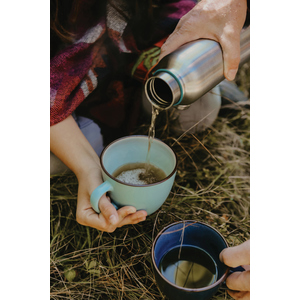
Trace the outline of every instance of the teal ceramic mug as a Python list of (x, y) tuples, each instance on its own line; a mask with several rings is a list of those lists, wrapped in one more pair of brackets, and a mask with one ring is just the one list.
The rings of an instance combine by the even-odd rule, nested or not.
[(90, 198), (91, 205), (96, 212), (100, 213), (99, 206), (99, 200), (103, 194), (108, 192), (113, 204), (117, 209), (124, 206), (133, 206), (138, 210), (145, 210), (149, 216), (160, 208), (167, 198), (173, 185), (176, 174), (177, 164), (176, 155), (170, 147), (158, 139), (154, 138), (151, 145), (149, 156), (149, 163), (163, 170), (166, 175), (166, 177), (160, 181), (155, 183), (143, 185), (127, 184), (113, 177), (113, 173), (122, 166), (131, 163), (146, 163), (149, 142), (147, 136), (138, 135), (134, 135), (121, 138), (112, 142), (103, 151), (100, 156), (100, 162), (102, 171), (103, 183), (94, 190)]

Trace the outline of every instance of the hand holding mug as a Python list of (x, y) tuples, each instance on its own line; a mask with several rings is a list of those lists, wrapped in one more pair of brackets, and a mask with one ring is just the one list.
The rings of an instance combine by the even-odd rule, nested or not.
[[(113, 213), (112, 206), (118, 208), (118, 212), (123, 211), (124, 207), (129, 207), (134, 208), (134, 212), (138, 211), (136, 217), (141, 217), (152, 214), (160, 208), (167, 198), (173, 185), (176, 174), (177, 161), (176, 156), (172, 149), (167, 145), (158, 139), (154, 138), (151, 143), (150, 151), (148, 136), (138, 135), (134, 135), (121, 138), (110, 143), (102, 152), (100, 157), (101, 173), (104, 182), (100, 182), (94, 185), (90, 197), (89, 207), (93, 208), (95, 212), (106, 215), (103, 209), (107, 209)], [(147, 165), (158, 168), (163, 172), (164, 176), (157, 181), (151, 182), (137, 183), (140, 173), (139, 174), (140, 167), (136, 170), (136, 164), (142, 164), (146, 175), (146, 171)], [(125, 168), (129, 181), (121, 180), (117, 174), (119, 170)], [(103, 196), (109, 193), (112, 203), (108, 203)], [(124, 217), (126, 217), (127, 209), (124, 213)], [(139, 211), (145, 211), (142, 215)]]
[[(162, 229), (156, 237), (153, 243), (151, 255), (154, 273), (157, 283), (162, 293), (166, 295), (167, 299), (178, 300), (208, 300), (214, 295), (223, 284), (229, 272), (229, 267), (222, 263), (219, 258), (219, 255), (223, 249), (229, 247), (223, 236), (215, 229), (207, 224), (193, 220), (186, 220), (173, 223)], [(174, 256), (170, 256), (175, 249), (177, 252)]]
[(135, 207), (131, 206), (125, 206), (117, 210), (111, 203), (110, 199), (105, 193), (99, 201), (99, 208), (102, 212), (100, 214), (96, 213), (92, 207), (90, 201), (90, 196), (93, 190), (103, 182), (101, 176), (101, 171), (97, 166), (93, 169), (78, 178), (79, 185), (78, 192), (78, 196), (76, 216), (77, 222), (83, 225), (98, 229), (99, 230), (107, 232), (113, 232), (117, 228), (129, 224), (135, 224), (145, 220), (147, 214), (145, 210), (136, 211)]
[(231, 290), (228, 290), (229, 295), (235, 299), (250, 300), (250, 239), (240, 245), (224, 249), (220, 254), (220, 260), (226, 265), (233, 268), (237, 267), (241, 265), (245, 270), (244, 272), (234, 272), (233, 274), (229, 275), (226, 281), (226, 285)]
[(50, 132), (51, 151), (67, 165), (74, 173), (78, 180), (78, 188), (76, 218), (77, 222), (83, 225), (92, 227), (102, 231), (112, 232), (118, 227), (128, 224), (135, 224), (145, 219), (147, 213), (141, 209), (138, 213), (134, 207), (123, 207), (117, 211), (110, 201), (109, 197), (104, 193), (99, 202), (99, 206), (102, 211), (101, 215), (92, 208), (90, 201), (90, 197), (94, 189), (103, 183), (99, 158), (91, 145), (87, 140), (71, 115), (64, 120), (52, 126)]
[[(156, 281), (162, 293), (166, 295), (167, 299), (178, 300), (209, 300), (224, 284), (227, 277), (227, 288), (236, 288), (240, 283), (236, 282), (236, 277), (243, 278), (242, 281), (245, 285), (242, 292), (229, 292), (236, 299), (249, 299), (250, 296), (247, 278), (250, 274), (243, 271), (244, 275), (236, 271), (241, 264), (249, 264), (249, 245), (247, 244), (236, 247), (229, 248), (225, 238), (215, 229), (209, 225), (196, 220), (186, 220), (173, 223), (167, 226), (160, 231), (154, 240), (151, 253), (153, 268)], [(229, 266), (235, 267), (237, 269), (230, 269)], [(244, 269), (247, 270), (247, 266), (242, 266)], [(229, 272), (234, 273), (228, 277)]]

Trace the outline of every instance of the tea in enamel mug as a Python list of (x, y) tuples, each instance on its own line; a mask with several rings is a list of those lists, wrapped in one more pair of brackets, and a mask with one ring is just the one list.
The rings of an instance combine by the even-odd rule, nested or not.
[(216, 264), (210, 255), (205, 251), (200, 248), (192, 246), (185, 245), (181, 246), (178, 246), (168, 251), (162, 258), (159, 265), (159, 269), (162, 275), (168, 280), (172, 283), (178, 286), (186, 288), (200, 288), (208, 286), (216, 282), (218, 275)]

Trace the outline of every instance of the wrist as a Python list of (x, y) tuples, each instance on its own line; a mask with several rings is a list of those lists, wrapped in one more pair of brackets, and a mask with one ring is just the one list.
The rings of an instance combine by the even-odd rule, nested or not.
[(86, 155), (81, 158), (80, 163), (78, 163), (73, 171), (77, 177), (78, 181), (84, 178), (88, 177), (92, 174), (101, 174), (100, 160), (96, 153), (87, 153)]
[(77, 174), (76, 174), (78, 182), (80, 187), (85, 190), (87, 197), (78, 197), (78, 203), (82, 202), (83, 201), (85, 203), (92, 193), (97, 187), (103, 183), (101, 172), (101, 168), (95, 165), (88, 168), (86, 168)]

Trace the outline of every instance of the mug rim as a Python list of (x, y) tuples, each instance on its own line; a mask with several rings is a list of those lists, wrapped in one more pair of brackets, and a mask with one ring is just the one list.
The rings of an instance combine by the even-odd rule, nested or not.
[(168, 228), (178, 224), (181, 223), (188, 222), (199, 223), (210, 228), (216, 232), (223, 240), (228, 248), (229, 246), (227, 242), (221, 233), (213, 227), (203, 222), (195, 220), (181, 220), (183, 221), (178, 221), (170, 224), (164, 227), (157, 235), (153, 243), (152, 244), (151, 257), (154, 267), (161, 278), (169, 284), (175, 288), (188, 292), (197, 292), (206, 291), (216, 287), (217, 286), (223, 282), (224, 282), (228, 275), (230, 267), (229, 269), (228, 265), (227, 268), (225, 272), (217, 281), (212, 284), (205, 287), (197, 288), (187, 288), (179, 286), (173, 283), (163, 276), (155, 262), (154, 255), (154, 250), (156, 243), (158, 239)]
[(161, 180), (157, 182), (149, 184), (142, 184), (144, 185), (138, 184), (140, 185), (135, 184), (131, 184), (123, 182), (117, 179), (108, 172), (104, 166), (103, 161), (103, 157), (108, 148), (115, 143), (119, 141), (131, 138), (141, 138), (145, 139), (146, 137), (148, 140), (148, 136), (144, 135), (129, 135), (131, 136), (127, 136), (119, 138), (113, 141), (106, 146), (103, 150), (100, 156), (100, 162), (101, 168), (105, 174), (111, 178), (113, 180), (119, 183), (120, 184), (133, 187), (147, 187), (154, 186), (166, 181), (173, 176), (177, 169), (178, 161), (176, 154), (171, 147), (159, 139), (154, 137), (153, 139), (169, 148), (174, 155), (175, 159), (175, 165), (172, 171), (168, 176)]

